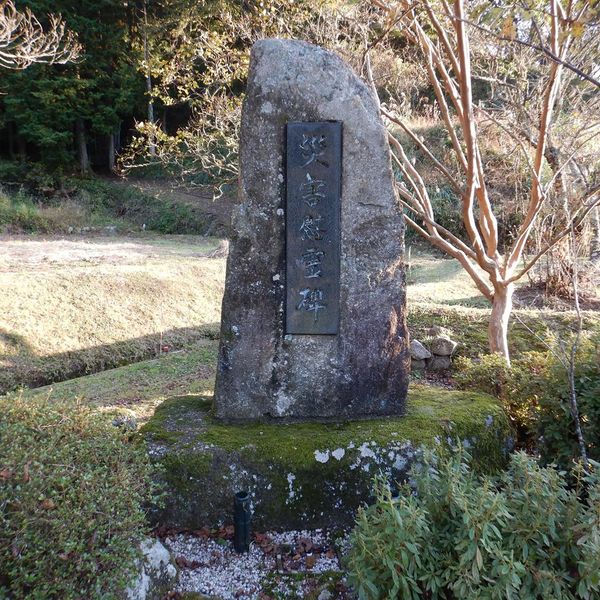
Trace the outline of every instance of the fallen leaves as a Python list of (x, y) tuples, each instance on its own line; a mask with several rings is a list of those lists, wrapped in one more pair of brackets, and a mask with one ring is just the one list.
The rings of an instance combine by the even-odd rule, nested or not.
[(56, 508), (56, 504), (55, 503), (52, 499), (46, 498), (41, 501), (39, 506), (44, 510), (52, 510)]
[(175, 559), (176, 564), (183, 569), (195, 569), (200, 567), (205, 566), (203, 562), (193, 560), (189, 560), (183, 556), (177, 556)]
[[(16, 474), (14, 470), (9, 468), (4, 468), (0, 470), (0, 481), (6, 481), (15, 478)], [(30, 467), (32, 461), (27, 461), (23, 467), (23, 472), (22, 483), (28, 483), (31, 479), (29, 466)]]

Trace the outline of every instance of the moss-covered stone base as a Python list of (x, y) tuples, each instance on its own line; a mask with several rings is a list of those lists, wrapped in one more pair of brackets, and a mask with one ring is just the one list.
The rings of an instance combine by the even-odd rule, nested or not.
[(226, 425), (212, 419), (210, 398), (195, 396), (176, 397), (165, 401), (142, 430), (149, 442), (152, 455), (164, 465), (168, 492), (165, 507), (156, 513), (156, 521), (176, 527), (196, 528), (231, 522), (234, 491), (247, 490), (251, 493), (255, 527), (260, 529), (334, 527), (351, 524), (358, 506), (370, 498), (373, 477), (380, 472), (392, 480), (402, 479), (424, 445), (444, 445), (458, 440), (471, 447), (477, 467), (488, 472), (502, 466), (511, 443), (510, 430), (506, 416), (495, 399), (485, 394), (445, 390), (426, 386), (413, 386), (409, 391), (408, 414), (403, 417), (329, 424), (319, 423)]

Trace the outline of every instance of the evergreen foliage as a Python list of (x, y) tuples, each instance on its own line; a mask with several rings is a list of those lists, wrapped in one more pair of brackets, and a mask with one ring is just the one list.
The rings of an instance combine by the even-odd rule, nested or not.
[(150, 501), (156, 490), (151, 480), (153, 472), (144, 447), (130, 439), (111, 423), (110, 418), (74, 402), (52, 405), (45, 399), (36, 400), (11, 397), (0, 400), (0, 438), (9, 442), (0, 446), (0, 597), (35, 600), (97, 598), (112, 599), (122, 597), (122, 591), (132, 578), (139, 544), (146, 530), (144, 504)]
[(137, 73), (136, 58), (130, 43), (134, 15), (129, 4), (116, 0), (85, 0), (75, 3), (69, 0), (27, 0), (24, 4), (36, 14), (42, 15), (51, 12), (61, 13), (69, 28), (75, 31), (83, 47), (82, 55), (75, 64), (61, 65), (34, 65), (21, 72), (0, 73), (0, 112), (6, 125), (10, 127), (17, 139), (10, 142), (14, 146), (8, 150), (15, 154), (18, 144), (27, 156), (39, 157), (51, 168), (68, 166), (74, 161), (76, 154), (76, 128), (81, 128), (81, 143), (85, 144), (89, 135), (108, 136), (118, 131), (122, 120), (131, 117), (142, 96), (143, 84)]
[[(522, 453), (513, 454), (507, 471), (497, 476), (477, 476), (469, 467), (470, 456), (459, 446), (453, 455), (441, 457), (432, 452), (426, 454), (424, 464), (412, 469), (410, 484), (402, 488), (398, 497), (393, 497), (386, 482), (378, 482), (376, 503), (361, 512), (351, 539), (352, 547), (349, 558), (350, 579), (361, 599), (396, 599), (507, 599), (534, 600), (539, 598), (582, 599), (597, 598), (600, 591), (600, 480), (597, 473), (586, 476), (578, 469), (576, 488), (569, 488), (562, 473), (553, 468), (541, 468), (534, 459)], [(587, 486), (587, 497), (583, 499), (582, 488)]]

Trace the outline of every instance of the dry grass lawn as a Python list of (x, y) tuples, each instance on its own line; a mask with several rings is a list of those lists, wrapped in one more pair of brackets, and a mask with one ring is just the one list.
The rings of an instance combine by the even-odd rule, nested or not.
[(108, 368), (160, 354), (162, 347), (179, 348), (207, 336), (215, 337), (218, 332), (224, 278), (225, 258), (210, 258), (220, 240), (191, 236), (145, 236), (137, 238), (44, 239), (34, 238), (7, 238), (0, 240), (0, 389), (4, 391), (20, 384), (38, 385)]
[[(105, 395), (126, 405), (135, 396), (161, 397), (197, 389), (188, 385), (198, 374), (190, 374), (184, 358), (169, 358), (174, 350), (199, 351), (199, 345), (218, 336), (226, 260), (218, 239), (195, 236), (141, 236), (76, 238), (0, 237), (0, 394), (21, 385), (34, 387), (105, 371), (86, 382), (84, 396), (92, 401)], [(449, 328), (461, 342), (460, 352), (471, 357), (486, 352), (489, 305), (456, 261), (435, 255), (420, 247), (412, 247), (410, 255), (410, 268), (407, 274), (408, 320), (412, 336), (424, 337), (432, 324), (439, 324)], [(569, 330), (575, 320), (574, 313), (518, 309), (513, 316), (510, 332), (511, 351), (544, 350), (553, 332)], [(123, 373), (106, 370), (159, 357), (164, 353), (175, 365), (182, 359), (181, 370), (171, 373), (169, 361), (136, 366)], [(182, 389), (151, 391), (178, 378), (185, 382)], [(585, 328), (595, 327), (600, 320), (597, 312), (588, 311), (585, 316)], [(65, 393), (79, 395), (77, 388), (65, 383)]]

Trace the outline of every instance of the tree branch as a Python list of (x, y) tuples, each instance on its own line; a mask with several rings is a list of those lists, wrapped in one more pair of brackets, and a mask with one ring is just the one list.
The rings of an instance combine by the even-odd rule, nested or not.
[(545, 46), (538, 45), (524, 40), (503, 36), (492, 31), (485, 27), (471, 21), (464, 19), (465, 23), (494, 37), (499, 40), (524, 46), (532, 49), (544, 54), (555, 63), (568, 69), (582, 79), (587, 81), (600, 88), (600, 81), (580, 69), (571, 63), (562, 59)]

